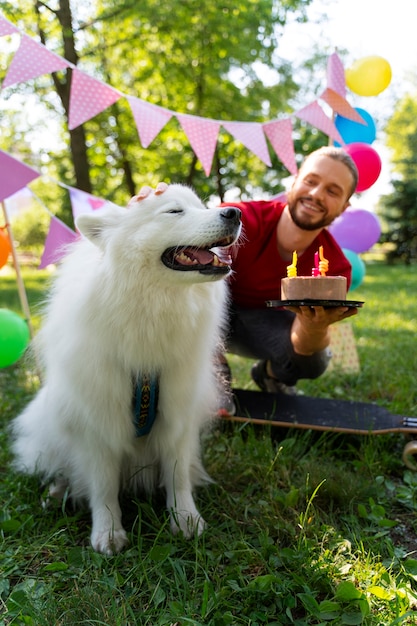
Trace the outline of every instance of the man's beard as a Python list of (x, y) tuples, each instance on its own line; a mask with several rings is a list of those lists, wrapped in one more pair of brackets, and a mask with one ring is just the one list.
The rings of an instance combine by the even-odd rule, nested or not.
[(330, 225), (333, 220), (329, 220), (325, 214), (322, 219), (318, 221), (313, 223), (307, 219), (305, 220), (299, 219), (296, 213), (296, 207), (299, 200), (308, 199), (306, 198), (299, 198), (295, 201), (290, 200), (292, 199), (288, 199), (288, 208), (292, 219), (298, 228), (308, 231), (312, 231), (322, 229), (327, 226)]

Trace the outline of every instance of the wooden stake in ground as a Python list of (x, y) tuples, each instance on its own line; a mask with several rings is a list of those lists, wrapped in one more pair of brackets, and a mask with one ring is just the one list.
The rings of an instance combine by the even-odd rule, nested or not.
[[(31, 319), (31, 315), (25, 287), (21, 272), (11, 227), (6, 206), (4, 200), (1, 203), (6, 227), (10, 243), (14, 268), (16, 273), (16, 278), (19, 296), (23, 313), (24, 313), (25, 320), (28, 325), (31, 341), (34, 337), (34, 331)], [(40, 381), (42, 381), (41, 370), (36, 356), (35, 354), (36, 373)]]
[(29, 329), (31, 339), (33, 339), (34, 335), (29, 305), (25, 288), (21, 273), (16, 251), (14, 240), (5, 202), (3, 200), (1, 203), (6, 227), (10, 243), (14, 268), (15, 268), (18, 291), (22, 309)]

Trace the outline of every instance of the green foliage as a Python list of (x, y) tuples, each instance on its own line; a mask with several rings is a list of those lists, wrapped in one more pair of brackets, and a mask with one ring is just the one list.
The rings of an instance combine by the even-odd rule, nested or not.
[(40, 210), (38, 206), (34, 206), (26, 209), (17, 215), (12, 221), (13, 235), (16, 245), (22, 249), (26, 249), (33, 247), (42, 247), (45, 241), (49, 226), (50, 217), (46, 211)]
[(390, 148), (392, 155), (392, 162), (395, 171), (403, 180), (412, 180), (416, 178), (417, 170), (417, 104), (415, 94), (406, 94), (397, 104), (394, 113), (388, 121), (385, 128), (386, 136), (386, 145)]
[[(31, 360), (0, 370), (0, 466), (3, 474), (0, 484), (0, 625), (17, 624), (71, 626), (75, 624), (137, 625), (252, 626), (339, 626), (358, 624), (365, 626), (412, 626), (417, 606), (417, 475), (402, 467), (401, 452), (406, 438), (399, 435), (361, 437), (291, 430), (285, 431), (220, 422), (204, 438), (205, 464), (216, 483), (197, 493), (199, 507), (210, 526), (200, 538), (189, 541), (171, 535), (162, 497), (153, 499), (124, 497), (122, 506), (131, 544), (125, 552), (110, 558), (93, 552), (89, 546), (90, 516), (87, 510), (73, 510), (68, 503), (53, 503), (46, 509), (41, 506), (43, 491), (35, 479), (18, 476), (11, 468), (6, 427), (39, 386)], [(330, 371), (316, 381), (304, 381), (300, 387), (309, 394), (377, 402), (402, 415), (416, 415), (415, 373), (417, 365), (413, 338), (417, 330), (416, 275), (410, 268), (370, 264), (358, 298), (366, 302), (358, 316), (352, 318), (361, 364), (361, 373), (352, 376)], [(48, 273), (23, 270), (36, 329), (39, 325), (37, 306), (48, 282)], [(0, 275), (0, 304), (20, 312), (13, 275), (3, 271)], [(232, 357), (233, 374), (239, 386), (254, 386), (248, 379), (250, 361)]]
[(380, 241), (391, 244), (390, 251), (388, 256), (389, 260), (400, 260), (407, 265), (415, 261), (417, 257), (417, 185), (415, 181), (417, 173), (417, 106), (415, 95), (408, 94), (397, 103), (396, 108), (386, 126), (386, 144), (391, 149), (393, 169), (395, 173), (395, 177), (392, 183), (394, 191), (380, 199), (380, 214), (384, 224), (383, 233)]
[(391, 181), (395, 191), (394, 193), (381, 197), (379, 214), (386, 225), (385, 232), (379, 241), (391, 244), (393, 245), (388, 254), (388, 259), (392, 260), (396, 259), (401, 260), (404, 264), (409, 265), (417, 260), (417, 184), (414, 178), (409, 179)]

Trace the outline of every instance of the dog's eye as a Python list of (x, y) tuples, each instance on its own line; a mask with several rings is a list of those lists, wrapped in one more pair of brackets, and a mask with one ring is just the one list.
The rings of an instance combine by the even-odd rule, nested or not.
[(173, 209), (171, 209), (167, 211), (167, 213), (172, 214), (179, 214), (183, 213), (183, 209), (177, 208)]

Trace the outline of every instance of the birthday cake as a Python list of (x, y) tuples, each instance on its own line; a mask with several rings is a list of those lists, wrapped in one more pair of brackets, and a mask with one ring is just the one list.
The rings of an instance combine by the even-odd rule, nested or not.
[(281, 280), (281, 300), (333, 300), (342, 301), (346, 300), (347, 286), (347, 281), (345, 277), (339, 276), (297, 276), (293, 277), (286, 277)]
[(293, 259), (292, 264), (287, 267), (287, 277), (281, 280), (281, 300), (321, 300), (346, 301), (347, 283), (346, 277), (340, 276), (327, 276), (326, 273), (329, 268), (329, 264), (323, 255), (323, 248), (321, 245), (314, 258), (315, 266), (312, 270), (312, 276), (297, 276), (297, 253), (293, 251)]

